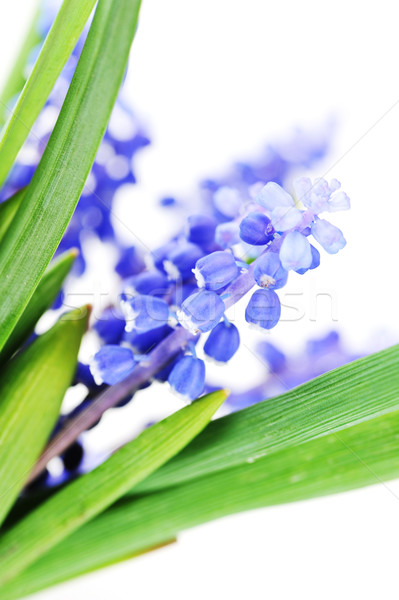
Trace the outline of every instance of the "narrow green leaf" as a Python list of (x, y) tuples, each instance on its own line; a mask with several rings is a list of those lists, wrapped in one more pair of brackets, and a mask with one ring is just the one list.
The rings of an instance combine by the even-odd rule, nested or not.
[(385, 481), (399, 476), (398, 446), (399, 428), (399, 410), (336, 433), (282, 451), (250, 463), (209, 475), (185, 484), (140, 497), (123, 499), (54, 548), (1, 590), (1, 600), (13, 600), (133, 555), (170, 540), (184, 529), (237, 512), (340, 492)]
[(25, 193), (25, 188), (23, 188), (7, 200), (0, 204), (0, 244), (12, 221), (20, 205)]
[(61, 320), (45, 334), (36, 339), (26, 350), (14, 358), (0, 374), (0, 525), (26, 480), (30, 471), (41, 452), (50, 434), (58, 416), (61, 403), (66, 390), (70, 384), (76, 367), (77, 355), (82, 336), (87, 324), (87, 315), (83, 318), (79, 311), (72, 320)]
[(264, 456), (290, 446), (299, 444), (347, 427), (399, 407), (399, 345), (358, 360), (317, 378), (291, 391), (215, 421), (182, 452), (138, 486), (133, 493), (158, 489), (223, 469), (241, 464), (256, 457)]
[(136, 29), (140, 0), (100, 0), (84, 48), (55, 128), (23, 201), (0, 247), (0, 349), (2, 348), (38, 284), (43, 273), (54, 253), (77, 203), (103, 135), (125, 70), (131, 43)]
[(4, 534), (0, 542), (0, 584), (10, 580), (48, 550), (83, 524), (94, 517), (127, 492), (130, 488), (143, 479), (178, 452), (203, 429), (226, 398), (226, 393), (222, 390), (208, 395), (198, 400), (145, 431), (137, 438), (123, 447), (96, 469), (76, 480), (46, 501), (13, 528)]
[[(21, 47), (7, 78), (0, 95), (0, 126), (2, 126), (8, 117), (10, 110), (10, 105), (14, 99), (21, 91), (26, 81), (25, 73), (29, 56), (34, 47), (41, 42), (41, 38), (38, 29), (37, 23), (40, 11), (38, 7), (34, 12), (28, 29), (24, 37), (24, 41)], [(6, 9), (6, 4), (2, 7)], [(37, 2), (38, 6), (41, 3)], [(6, 10), (4, 10), (5, 17)]]
[(56, 81), (80, 36), (94, 6), (96, 0), (64, 0), (62, 5), (46, 39), (34, 66), (19, 97), (16, 105), (13, 109), (0, 135), (0, 187), (2, 186), (29, 132), (45, 103)]
[(77, 250), (71, 250), (64, 253), (50, 264), (29, 302), (7, 341), (0, 354), (0, 366), (4, 364), (29, 337), (33, 331), (37, 322), (44, 312), (50, 308), (57, 296), (64, 280), (68, 274), (72, 266), (77, 254)]

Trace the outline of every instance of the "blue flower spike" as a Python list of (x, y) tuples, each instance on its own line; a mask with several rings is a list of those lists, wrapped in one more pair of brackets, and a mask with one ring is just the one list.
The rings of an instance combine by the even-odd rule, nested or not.
[(270, 219), (263, 213), (258, 211), (249, 213), (240, 223), (240, 237), (245, 242), (252, 245), (266, 245), (274, 238), (274, 229)]
[(216, 251), (198, 260), (193, 271), (197, 281), (198, 287), (213, 291), (216, 291), (224, 287), (236, 278), (239, 272), (234, 256), (229, 251)]
[(221, 322), (212, 330), (207, 339), (204, 346), (204, 351), (207, 356), (218, 362), (225, 363), (231, 359), (238, 349), (240, 344), (240, 339), (239, 332), (236, 326), (226, 320)]
[(168, 380), (172, 388), (180, 395), (190, 401), (199, 397), (204, 390), (205, 382), (205, 365), (203, 361), (193, 356), (189, 356), (187, 355), (177, 362), (169, 375)]
[(135, 330), (139, 333), (144, 333), (163, 326), (167, 324), (169, 319), (169, 305), (163, 300), (155, 296), (145, 295), (139, 295), (132, 298), (128, 298), (124, 297), (121, 301), (121, 306), (126, 322), (125, 330), (128, 332)]
[(276, 326), (281, 316), (281, 305), (278, 295), (272, 290), (262, 289), (254, 292), (247, 306), (245, 313), (245, 318), (248, 323), (255, 325), (263, 329), (269, 330)]
[(256, 282), (260, 287), (273, 290), (274, 289), (280, 289), (286, 285), (288, 277), (288, 272), (282, 266), (278, 253), (267, 251), (259, 257), (256, 261), (254, 269), (254, 277)]
[(116, 345), (105, 345), (96, 353), (90, 364), (90, 370), (97, 385), (104, 383), (109, 385), (113, 385), (124, 379), (128, 375), (132, 372), (137, 362), (132, 351), (128, 348), (123, 347)]
[(182, 303), (181, 308), (177, 312), (177, 317), (180, 324), (194, 334), (201, 332), (205, 333), (213, 329), (218, 324), (224, 313), (225, 306), (219, 295), (212, 291), (203, 289), (191, 295)]

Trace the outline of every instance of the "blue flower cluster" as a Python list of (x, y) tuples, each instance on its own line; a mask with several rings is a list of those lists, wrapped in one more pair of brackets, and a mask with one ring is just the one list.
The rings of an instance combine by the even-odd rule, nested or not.
[[(200, 395), (205, 387), (205, 366), (203, 360), (196, 356), (195, 345), (201, 334), (209, 334), (204, 346), (204, 355), (219, 362), (228, 362), (240, 345), (239, 330), (226, 318), (225, 311), (256, 285), (245, 311), (245, 319), (249, 324), (268, 330), (276, 326), (281, 316), (281, 305), (277, 291), (286, 284), (290, 270), (302, 274), (320, 265), (320, 253), (309, 240), (313, 238), (326, 252), (333, 254), (343, 248), (346, 243), (341, 231), (319, 215), (323, 213), (349, 209), (349, 199), (335, 179), (329, 183), (322, 178), (313, 182), (306, 177), (294, 181), (294, 196), (289, 195), (276, 181), (256, 186), (254, 197), (243, 198), (231, 188), (216, 191), (214, 210), (189, 217), (181, 234), (146, 258), (147, 267), (123, 280), (119, 308), (112, 316), (108, 310), (106, 325), (100, 320), (95, 328), (106, 343), (94, 357), (91, 370), (97, 383), (114, 384), (126, 377), (140, 362), (148, 360), (147, 353), (178, 327), (184, 327), (194, 338), (160, 375), (161, 380), (167, 379), (174, 390), (190, 400)], [(222, 211), (224, 219), (217, 218)]]

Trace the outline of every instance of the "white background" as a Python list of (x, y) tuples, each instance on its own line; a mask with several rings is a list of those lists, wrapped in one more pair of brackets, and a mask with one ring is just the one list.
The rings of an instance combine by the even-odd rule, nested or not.
[[(339, 122), (332, 153), (315, 176), (337, 177), (352, 199), (352, 210), (333, 221), (343, 228), (349, 246), (338, 256), (323, 256), (322, 267), (307, 277), (291, 282), (292, 290), (304, 290), (305, 317), (297, 322), (282, 323), (273, 331), (272, 340), (295, 350), (310, 336), (338, 326), (350, 348), (361, 351), (398, 338), (398, 276), (399, 58), (398, 13), (394, 1), (366, 2), (342, 0), (321, 2), (284, 0), (272, 3), (259, 0), (144, 0), (139, 30), (134, 44), (127, 89), (137, 109), (149, 126), (154, 143), (137, 164), (142, 184), (134, 190), (129, 207), (121, 204), (120, 215), (149, 245), (165, 235), (163, 219), (148, 219), (157, 195), (179, 192), (188, 196), (199, 177), (220, 173), (232, 160), (254, 156), (266, 141), (288, 137), (294, 126), (317, 128), (333, 116)], [(181, 534), (178, 544), (39, 595), (43, 599), (126, 598), (240, 598), (307, 599), (398, 597), (399, 587), (397, 579), (399, 520), (398, 482), (347, 494), (230, 517)], [(15, 0), (0, 6), (1, 79), (10, 64), (33, 4), (31, 0)], [(331, 310), (319, 308), (315, 322), (309, 318), (315, 292), (331, 291), (338, 306), (338, 323), (331, 323)], [(242, 358), (242, 372), (252, 369), (248, 355)]]

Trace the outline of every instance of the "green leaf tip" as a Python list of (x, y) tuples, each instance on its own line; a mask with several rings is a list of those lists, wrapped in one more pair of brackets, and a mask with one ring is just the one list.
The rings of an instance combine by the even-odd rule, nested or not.
[(143, 431), (136, 439), (122, 447), (100, 466), (76, 480), (42, 504), (13, 528), (6, 532), (0, 541), (0, 585), (10, 580), (52, 547), (113, 503), (135, 485), (177, 453), (207, 425), (216, 411), (226, 399), (226, 391), (220, 390), (202, 397), (162, 421)]
[(0, 186), (2, 186), (24, 142), (47, 99), (56, 81), (71, 53), (90, 15), (96, 0), (64, 0), (32, 70), (5, 125), (0, 134)]

